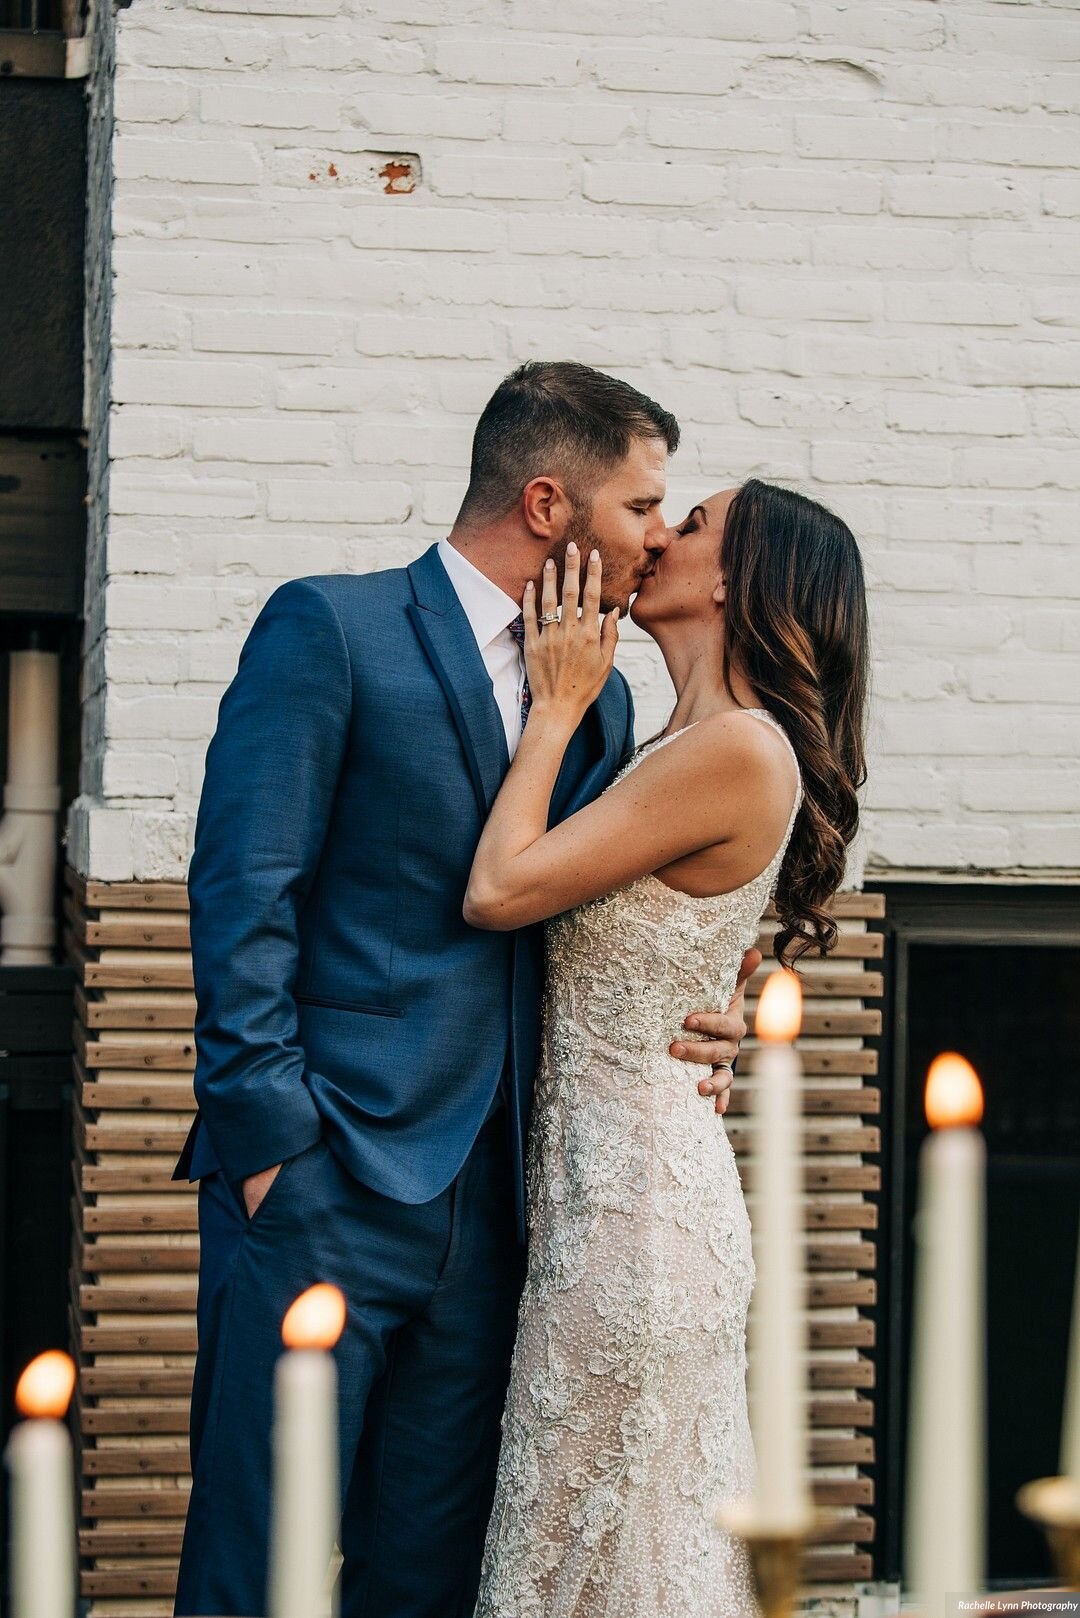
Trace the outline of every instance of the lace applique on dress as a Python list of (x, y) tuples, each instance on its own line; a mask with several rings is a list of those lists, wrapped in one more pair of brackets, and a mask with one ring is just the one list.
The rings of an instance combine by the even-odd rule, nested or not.
[[(746, 1320), (754, 1279), (749, 1218), (724, 1120), (698, 1092), (685, 1064), (666, 1054), (689, 1010), (729, 1003), (743, 954), (756, 940), (761, 915), (773, 891), (803, 795), (800, 782), (783, 842), (765, 871), (736, 891), (707, 899), (681, 894), (651, 875), (549, 921), (543, 1040), (528, 1150), (529, 1259), (503, 1427), (503, 1443), (475, 1618), (750, 1618), (756, 1611), (745, 1549), (711, 1523), (720, 1499), (751, 1491), (755, 1468), (746, 1397)], [(676, 732), (641, 748), (615, 778), (619, 778)], [(781, 731), (771, 714), (749, 710)]]

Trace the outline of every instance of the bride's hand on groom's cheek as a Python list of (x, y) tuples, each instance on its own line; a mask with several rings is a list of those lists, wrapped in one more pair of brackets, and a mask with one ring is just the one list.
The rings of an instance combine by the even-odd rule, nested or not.
[(728, 1108), (733, 1077), (731, 1066), (738, 1054), (741, 1041), (748, 1032), (743, 1012), (746, 985), (763, 960), (757, 948), (746, 951), (740, 968), (735, 992), (725, 1012), (696, 1011), (684, 1018), (684, 1027), (706, 1038), (673, 1043), (669, 1048), (672, 1055), (692, 1063), (711, 1066), (712, 1072), (698, 1080), (697, 1089), (702, 1096), (714, 1098), (716, 1113), (723, 1114)]

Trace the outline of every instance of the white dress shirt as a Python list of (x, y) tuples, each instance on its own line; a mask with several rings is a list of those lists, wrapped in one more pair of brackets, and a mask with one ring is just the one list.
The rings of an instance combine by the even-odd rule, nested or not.
[(494, 695), (504, 726), (510, 760), (514, 758), (521, 735), (521, 705), (525, 675), (524, 657), (507, 626), (521, 613), (521, 606), (505, 593), (444, 538), (438, 542), (438, 554), (464, 609), (492, 683)]

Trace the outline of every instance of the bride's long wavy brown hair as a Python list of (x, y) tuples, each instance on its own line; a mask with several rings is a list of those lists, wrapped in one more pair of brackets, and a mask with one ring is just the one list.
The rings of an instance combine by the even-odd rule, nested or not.
[(864, 726), (869, 674), (869, 631), (863, 567), (857, 543), (845, 523), (822, 505), (802, 495), (753, 478), (742, 485), (729, 507), (722, 536), (721, 564), (725, 582), (724, 679), (729, 684), (733, 665), (742, 673), (786, 731), (800, 763), (804, 796), (778, 879), (775, 900), (781, 926), (774, 939), (775, 955), (788, 966), (812, 950), (824, 956), (834, 945), (838, 929), (825, 907), (844, 879), (847, 850), (858, 828), (858, 791), (866, 779)]

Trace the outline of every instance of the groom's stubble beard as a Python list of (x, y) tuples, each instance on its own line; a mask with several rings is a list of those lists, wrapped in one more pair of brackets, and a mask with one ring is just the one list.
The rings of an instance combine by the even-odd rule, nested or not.
[(572, 514), (561, 541), (556, 559), (560, 573), (559, 588), (561, 593), (566, 548), (571, 542), (577, 545), (581, 561), (582, 577), (590, 551), (595, 547), (600, 553), (603, 580), (601, 600), (601, 611), (608, 612), (618, 605), (621, 617), (626, 617), (631, 594), (637, 591), (639, 581), (637, 571), (633, 573), (632, 581), (624, 578), (626, 566), (615, 566), (604, 540), (593, 530), (591, 503), (580, 499), (575, 501)]

